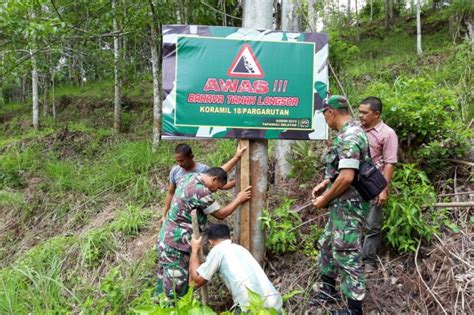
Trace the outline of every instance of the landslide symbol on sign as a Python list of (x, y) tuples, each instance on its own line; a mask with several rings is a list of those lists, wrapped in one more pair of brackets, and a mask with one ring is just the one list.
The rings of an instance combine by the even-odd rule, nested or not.
[(227, 72), (228, 76), (241, 77), (260, 78), (264, 77), (264, 73), (250, 45), (244, 44), (229, 68)]

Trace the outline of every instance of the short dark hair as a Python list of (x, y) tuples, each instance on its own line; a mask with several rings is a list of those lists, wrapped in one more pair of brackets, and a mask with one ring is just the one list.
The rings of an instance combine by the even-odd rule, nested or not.
[(216, 176), (218, 181), (224, 184), (224, 186), (227, 182), (227, 174), (224, 169), (223, 169), (220, 167), (212, 167), (203, 172), (203, 173), (208, 175), (211, 176)]
[(382, 111), (382, 102), (380, 98), (372, 96), (370, 96), (361, 101), (360, 104), (362, 104), (369, 105), (370, 109), (374, 112), (380, 112), (381, 115)]
[(230, 228), (225, 224), (211, 224), (213, 225), (209, 225), (206, 231), (207, 237), (209, 240), (230, 239)]
[(349, 108), (339, 108), (334, 110), (336, 111), (341, 115), (349, 115), (350, 113), (350, 112)]
[(191, 158), (193, 157), (193, 153), (191, 147), (188, 145), (184, 143), (179, 143), (175, 148), (175, 154), (180, 154), (186, 157), (190, 157)]

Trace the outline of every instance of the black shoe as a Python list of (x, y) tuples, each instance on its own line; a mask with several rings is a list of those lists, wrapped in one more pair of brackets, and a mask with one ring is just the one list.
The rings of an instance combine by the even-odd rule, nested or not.
[(329, 314), (334, 315), (363, 315), (362, 308), (362, 301), (352, 300), (353, 299), (348, 299), (348, 308), (346, 309), (336, 310), (332, 311), (331, 310)]
[(334, 302), (339, 299), (339, 297), (336, 290), (335, 289), (335, 279), (330, 278), (326, 276), (322, 276), (322, 285), (319, 290), (319, 291), (314, 298), (310, 300), (310, 305), (318, 305), (325, 302)]
[(351, 315), (356, 314), (352, 312), (348, 309), (343, 309), (341, 310), (333, 310), (328, 313), (331, 315)]

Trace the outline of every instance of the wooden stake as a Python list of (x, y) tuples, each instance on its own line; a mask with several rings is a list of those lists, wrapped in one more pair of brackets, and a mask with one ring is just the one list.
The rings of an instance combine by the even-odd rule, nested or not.
[[(193, 231), (192, 236), (193, 238), (198, 239), (200, 236), (199, 224), (197, 218), (196, 210), (192, 210), (191, 214), (192, 220), (192, 227)], [(200, 293), (203, 306), (204, 305), (206, 305), (208, 301), (208, 296), (207, 285), (205, 285), (200, 288)], [(199, 257), (201, 262), (205, 261), (204, 260), (204, 256), (201, 248), (199, 251)]]
[[(240, 205), (240, 238), (239, 243), (248, 250), (250, 251), (250, 202), (248, 201)], [(240, 139), (240, 147), (247, 147), (247, 150), (244, 151), (240, 161), (241, 165), (240, 166), (241, 171), (240, 178), (240, 186), (241, 190), (249, 186), (250, 182), (250, 161), (250, 144), (248, 139)]]

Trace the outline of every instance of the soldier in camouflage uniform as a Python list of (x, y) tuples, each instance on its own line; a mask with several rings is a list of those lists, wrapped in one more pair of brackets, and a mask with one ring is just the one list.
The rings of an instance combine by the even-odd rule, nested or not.
[(344, 97), (335, 95), (330, 98), (323, 108), (323, 113), (328, 126), (338, 132), (330, 150), (324, 158), (326, 164), (325, 179), (313, 189), (313, 205), (319, 209), (328, 207), (330, 212), (324, 232), (319, 241), (321, 253), (319, 264), (323, 284), (319, 293), (316, 297), (316, 301), (332, 301), (336, 295), (335, 286), (337, 275), (341, 275), (341, 291), (348, 302), (348, 309), (335, 311), (331, 314), (362, 314), (362, 303), (365, 293), (365, 281), (362, 269), (361, 250), (361, 232), (369, 207), (369, 203), (364, 201), (351, 184), (359, 167), (361, 161), (370, 158), (368, 153), (369, 147), (367, 136), (357, 122), (353, 121), (350, 115), (348, 102)]
[(191, 211), (196, 209), (199, 226), (205, 225), (209, 214), (221, 220), (232, 214), (237, 207), (251, 197), (250, 186), (240, 192), (235, 199), (223, 208), (214, 200), (212, 194), (223, 187), (227, 182), (227, 173), (221, 168), (215, 167), (207, 170), (202, 173), (186, 175), (178, 184), (168, 213), (159, 233), (158, 252), (158, 278), (156, 290), (156, 294), (165, 293), (167, 297), (172, 298), (181, 297), (187, 293), (188, 289), (189, 272), (188, 272), (191, 249), (190, 241), (192, 236), (192, 224)]

